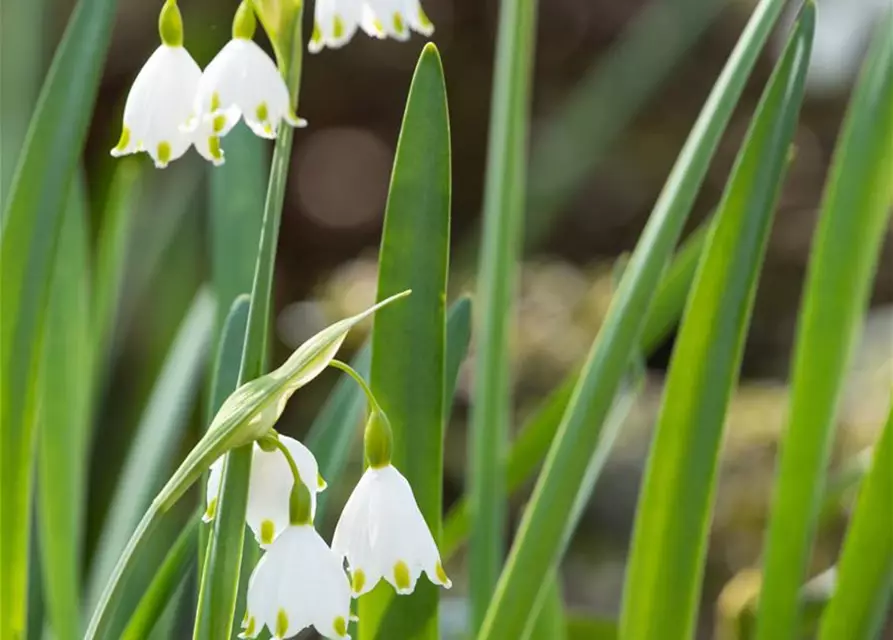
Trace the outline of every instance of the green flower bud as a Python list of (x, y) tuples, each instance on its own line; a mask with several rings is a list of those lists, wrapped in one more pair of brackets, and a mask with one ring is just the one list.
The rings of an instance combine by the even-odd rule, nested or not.
[(168, 46), (179, 47), (183, 45), (183, 29), (182, 16), (175, 0), (167, 0), (159, 15), (159, 33), (162, 43)]
[(365, 428), (364, 438), (365, 456), (369, 466), (373, 468), (381, 468), (390, 464), (392, 453), (392, 430), (386, 414), (379, 408), (375, 408), (371, 412)]
[(235, 39), (242, 39), (249, 40), (253, 39), (256, 29), (256, 20), (253, 8), (249, 2), (243, 1), (238, 8), (233, 21), (232, 30), (232, 37)]

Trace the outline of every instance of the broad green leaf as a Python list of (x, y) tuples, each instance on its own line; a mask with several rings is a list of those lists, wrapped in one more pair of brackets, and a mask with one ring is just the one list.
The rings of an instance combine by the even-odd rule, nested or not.
[(44, 594), (49, 620), (55, 637), (60, 640), (77, 639), (80, 633), (81, 579), (81, 564), (87, 466), (86, 449), (89, 438), (93, 361), (90, 326), (87, 206), (82, 180), (75, 179), (63, 220), (46, 324), (40, 408), (38, 415), (38, 519)]
[[(534, 474), (545, 457), (563, 416), (578, 377), (576, 372), (569, 376), (547, 397), (524, 423), (510, 447), (505, 468), (507, 492), (511, 495), (518, 491)], [(678, 252), (663, 278), (651, 303), (640, 343), (641, 352), (649, 354), (664, 340), (678, 321), (693, 278), (708, 227), (706, 223), (691, 235)], [(444, 521), (441, 550), (445, 560), (453, 556), (467, 536), (470, 525), (470, 514), (467, 496), (462, 496), (449, 511)]]
[(889, 613), (893, 588), (893, 410), (892, 408), (886, 426), (876, 447), (870, 470), (862, 485), (857, 505), (850, 524), (839, 562), (835, 592), (822, 617), (818, 640), (834, 640), (845, 637), (854, 640), (868, 640), (879, 637), (885, 619)]
[(140, 193), (140, 171), (136, 159), (125, 159), (120, 161), (113, 175), (106, 204), (104, 208), (97, 243), (96, 260), (93, 278), (93, 301), (92, 305), (93, 335), (100, 378), (104, 375), (115, 329), (131, 236), (131, 229), (136, 203)]
[[(376, 315), (372, 337), (370, 384), (393, 429), (393, 463), (411, 483), (421, 512), (437, 541), (441, 529), (444, 420), (446, 315), (445, 306), (449, 253), (451, 180), (451, 152), (446, 92), (440, 56), (434, 44), (427, 44), (420, 55), (409, 92), (390, 185), (379, 258), (378, 300), (410, 286), (414, 293), (407, 303), (388, 308)], [(359, 602), (359, 634), (366, 640), (394, 638), (438, 638), (438, 587), (423, 579), (412, 594), (395, 599), (392, 587), (383, 581)]]
[(197, 513), (187, 523), (173, 545), (142, 597), (121, 636), (121, 640), (141, 640), (149, 636), (174, 594), (186, 578), (196, 560), (195, 549), (197, 532), (201, 522)]
[(576, 615), (569, 613), (567, 623), (567, 640), (616, 640), (618, 636), (617, 622), (611, 619), (589, 616)]
[[(200, 624), (194, 631), (194, 638), (216, 640), (230, 637), (236, 604), (247, 583), (239, 578), (243, 561), (244, 525), (253, 448), (249, 442), (228, 453), (224, 465), (214, 527), (206, 556), (196, 616), (196, 621), (209, 620), (212, 626), (207, 636)], [(272, 284), (280, 225), (291, 156), (294, 133), (291, 127), (282, 127), (277, 135), (270, 172), (251, 289), (251, 299), (239, 378), (240, 385), (254, 380), (268, 370), (269, 334)], [(303, 3), (276, 3), (275, 10), (263, 0), (254, 0), (251, 4), (271, 37), (281, 72), (285, 78), (292, 105), (297, 111), (303, 56)]]
[(619, 386), (639, 343), (650, 302), (688, 216), (713, 154), (759, 53), (784, 5), (783, 0), (761, 0), (708, 99), (682, 151), (625, 271), (599, 335), (593, 346), (545, 463), (478, 638), (482, 640), (517, 636), (523, 631), (525, 619), (516, 612), (530, 609), (546, 576), (560, 556), (567, 521), (573, 510), (578, 486), (583, 479)]
[(97, 554), (91, 566), (87, 602), (96, 603), (131, 535), (173, 465), (171, 460), (177, 449), (195, 401), (212, 334), (215, 314), (215, 304), (208, 290), (202, 290), (196, 296), (172, 344), (142, 416), (121, 471), (97, 546)]
[(758, 640), (796, 636), (798, 612), (797, 595), (804, 578), (819, 510), (840, 396), (867, 305), (883, 239), (893, 206), (893, 14), (888, 14), (881, 23), (854, 93), (835, 154), (822, 204), (808, 269), (793, 359), (792, 389), (787, 430), (781, 442), (775, 491), (764, 552), (764, 583), (758, 612), (757, 633)]
[(476, 357), (474, 361), (474, 385), (469, 426), (468, 465), (469, 504), (472, 512), (469, 557), (469, 572), (472, 631), (480, 626), (502, 566), (507, 525), (507, 493), (504, 483), (504, 454), (509, 442), (512, 401), (509, 348), (524, 216), (524, 185), (526, 181), (528, 128), (537, 6), (536, 0), (506, 0), (500, 3), (484, 199), (483, 228), (477, 283), (479, 303), (476, 307)]
[[(211, 264), (213, 287), (218, 304), (218, 328), (222, 327), (231, 305), (238, 295), (251, 293), (262, 219), (266, 181), (269, 170), (269, 158), (266, 143), (246, 127), (236, 127), (225, 139), (226, 163), (210, 172), (210, 210), (209, 215)], [(236, 386), (235, 382), (227, 391), (227, 396)]]
[(674, 350), (637, 509), (620, 618), (620, 636), (625, 638), (694, 637), (701, 594), (707, 541), (715, 493), (717, 467), (729, 400), (736, 386), (759, 275), (801, 105), (814, 30), (815, 8), (806, 4), (759, 103), (723, 195), (699, 265)]
[(41, 358), (47, 305), (54, 268), (57, 242), (69, 187), (85, 137), (116, 5), (114, 0), (80, 0), (74, 11), (43, 86), (10, 191), (5, 197), (0, 236), (0, 307), (4, 311), (0, 328), (0, 424), (4, 425), (0, 436), (0, 638), (20, 640), (25, 632), (27, 584), (28, 533), (38, 369)]

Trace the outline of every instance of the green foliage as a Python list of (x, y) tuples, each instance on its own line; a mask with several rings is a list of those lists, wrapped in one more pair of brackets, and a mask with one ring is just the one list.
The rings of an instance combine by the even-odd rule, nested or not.
[(888, 226), (893, 198), (893, 27), (893, 15), (887, 14), (886, 23), (881, 23), (847, 114), (827, 183), (807, 275), (795, 349), (792, 379), (792, 394), (787, 431), (782, 442), (775, 493), (764, 558), (764, 582), (757, 622), (757, 640), (793, 636), (797, 634), (798, 592), (803, 581), (820, 506), (835, 421), (844, 380), (868, 300), (882, 242)]
[(0, 423), (4, 426), (0, 435), (0, 637), (20, 640), (25, 633), (29, 522), (36, 411), (45, 322), (65, 202), (86, 133), (116, 6), (115, 0), (81, 1), (76, 7), (41, 92), (9, 194), (4, 197), (0, 251), (0, 304), (4, 319), (0, 326)]
[(521, 635), (527, 620), (517, 612), (530, 610), (540, 591), (543, 579), (560, 556), (567, 519), (572, 515), (577, 489), (586, 474), (591, 454), (601, 437), (601, 429), (641, 335), (650, 300), (688, 215), (711, 158), (758, 54), (784, 4), (778, 0), (765, 0), (760, 3), (704, 107), (675, 165), (628, 265), (574, 392), (535, 488), (479, 636), (480, 640)]
[(469, 571), (472, 623), (473, 630), (479, 627), (493, 592), (504, 554), (507, 514), (507, 493), (504, 486), (503, 455), (509, 440), (512, 399), (509, 354), (509, 335), (516, 284), (524, 213), (524, 191), (517, 186), (526, 182), (527, 156), (527, 139), (537, 4), (535, 0), (505, 0), (500, 6), (484, 200), (483, 231), (478, 281), (480, 303), (477, 307), (477, 351), (474, 375), (474, 401), (471, 408), (468, 478), (472, 518)]
[[(420, 510), (437, 541), (441, 529), (446, 348), (446, 293), (449, 250), (451, 181), (450, 138), (445, 83), (438, 49), (429, 44), (423, 49), (412, 80), (392, 174), (379, 259), (378, 300), (408, 287), (414, 290), (410, 300), (377, 313), (372, 336), (370, 384), (392, 426), (394, 445), (392, 463), (410, 481)], [(359, 601), (359, 634), (367, 640), (401, 637), (438, 638), (437, 587), (422, 579), (412, 595), (395, 598), (392, 587), (384, 582)]]
[(814, 29), (814, 6), (806, 5), (757, 109), (723, 196), (699, 266), (676, 344), (637, 509), (630, 559), (628, 563), (619, 635), (630, 638), (650, 638), (664, 633), (672, 637), (691, 637), (695, 630), (716, 481), (716, 471), (728, 403), (737, 380), (759, 274), (801, 104)]
[(40, 393), (42, 409), (38, 418), (38, 517), (46, 602), (53, 632), (59, 640), (76, 639), (80, 630), (81, 582), (81, 554), (85, 505), (85, 485), (91, 406), (93, 352), (91, 348), (88, 267), (87, 208), (82, 180), (75, 179), (64, 215), (48, 310)]

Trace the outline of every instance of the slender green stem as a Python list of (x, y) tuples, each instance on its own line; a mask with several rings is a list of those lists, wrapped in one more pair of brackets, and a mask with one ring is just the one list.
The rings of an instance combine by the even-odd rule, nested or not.
[(293, 476), (296, 485), (299, 484), (304, 484), (295, 461), (287, 446), (277, 437), (271, 437), (270, 440), (275, 447), (277, 449), (283, 454), (287, 461)]
[(345, 362), (335, 359), (330, 362), (330, 366), (340, 370), (347, 374), (356, 381), (363, 391), (368, 401), (372, 411), (382, 411), (371, 389), (366, 381), (358, 372)]

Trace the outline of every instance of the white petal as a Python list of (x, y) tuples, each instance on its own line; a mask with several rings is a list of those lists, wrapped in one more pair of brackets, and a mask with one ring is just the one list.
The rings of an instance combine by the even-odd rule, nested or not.
[[(291, 469), (285, 457), (280, 451), (264, 452), (259, 446), (255, 445), (250, 479), (246, 521), (254, 533), (259, 545), (269, 545), (289, 524), (289, 499), (294, 484)], [(312, 500), (312, 512), (315, 512), (318, 471), (317, 463), (312, 453), (300, 442), (286, 436), (280, 436), (294, 458), (300, 475), (310, 491)]]
[(226, 44), (208, 66), (200, 81), (193, 108), (200, 118), (190, 122), (189, 127), (193, 131), (200, 127), (200, 123), (217, 124), (216, 135), (223, 136), (241, 116), (254, 133), (262, 137), (275, 138), (282, 120), (294, 126), (300, 126), (301, 122), (292, 112), (290, 96), (284, 81), (274, 61), (253, 41), (237, 37)]
[(202, 72), (185, 48), (161, 45), (149, 58), (138, 75), (130, 92), (125, 106), (124, 125), (125, 132), (119, 145), (111, 151), (113, 156), (144, 150), (150, 154), (158, 167), (162, 168), (185, 153), (192, 141), (191, 137), (180, 130), (180, 126), (189, 119), (192, 109), (192, 101)]
[(431, 36), (434, 31), (434, 26), (424, 11), (419, 0), (403, 0), (403, 15), (411, 28), (415, 31), (425, 36)]
[(350, 613), (350, 591), (348, 581), (339, 558), (335, 556), (311, 525), (289, 527), (269, 548), (266, 554), (254, 571), (249, 582), (247, 619), (256, 621), (251, 633), (257, 633), (262, 625), (266, 625), (276, 638), (290, 638), (312, 624), (319, 633), (329, 638), (347, 638), (346, 631)]
[(206, 510), (202, 518), (204, 522), (211, 522), (216, 514), (218, 502), (218, 497), (221, 481), (224, 456), (220, 456), (210, 467), (206, 490)]
[(341, 47), (351, 39), (355, 33), (362, 17), (363, 4), (362, 0), (318, 0), (316, 4), (313, 34), (307, 49), (312, 53), (316, 53), (326, 46), (333, 48)]
[(408, 23), (407, 18), (404, 14), (404, 4), (403, 0), (365, 0), (375, 18), (375, 25), (378, 29), (383, 30), (386, 35), (392, 38), (403, 41), (407, 40), (410, 35), (410, 27)]

